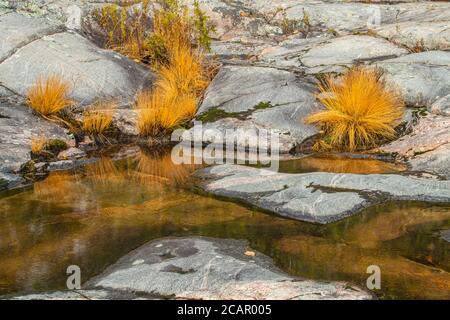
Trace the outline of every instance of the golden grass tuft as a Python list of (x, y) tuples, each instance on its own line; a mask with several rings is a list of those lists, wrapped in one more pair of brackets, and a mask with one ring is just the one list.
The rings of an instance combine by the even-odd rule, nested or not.
[(138, 125), (139, 133), (144, 136), (153, 136), (166, 133), (170, 130), (186, 121), (190, 120), (195, 114), (197, 107), (197, 100), (195, 95), (190, 94), (179, 95), (176, 91), (166, 92), (157, 88), (151, 92), (143, 92), (137, 97), (136, 107), (139, 111)]
[(111, 126), (113, 115), (113, 111), (116, 107), (116, 104), (114, 102), (110, 102), (98, 101), (94, 106), (83, 113), (83, 121), (82, 126), (84, 131), (89, 134), (94, 135), (100, 136)]
[(318, 124), (324, 130), (327, 144), (334, 148), (352, 151), (373, 146), (382, 140), (395, 138), (395, 128), (401, 121), (404, 111), (404, 104), (403, 100), (397, 91), (387, 88), (384, 82), (380, 80), (380, 73), (373, 69), (366, 69), (359, 67), (348, 71), (338, 82), (331, 77), (327, 78), (323, 84), (319, 86), (318, 100), (325, 106), (325, 110), (308, 116), (306, 122), (312, 124)]
[(42, 136), (33, 136), (31, 139), (31, 152), (36, 155), (39, 154), (45, 149), (47, 142), (46, 138)]
[(27, 91), (27, 102), (32, 109), (43, 116), (47, 116), (58, 112), (64, 108), (72, 104), (72, 102), (68, 97), (71, 86), (62, 76), (55, 74), (45, 76), (41, 76), (37, 79), (35, 84)]
[(161, 13), (155, 17), (155, 34), (163, 40), (167, 53), (168, 62), (158, 64), (154, 67), (157, 79), (153, 90), (141, 93), (137, 98), (136, 107), (139, 111), (138, 129), (142, 136), (165, 134), (175, 127), (192, 119), (196, 113), (198, 98), (207, 87), (210, 80), (201, 51), (192, 47), (190, 42), (188, 26), (183, 15), (173, 16), (171, 20), (162, 22), (165, 16)]

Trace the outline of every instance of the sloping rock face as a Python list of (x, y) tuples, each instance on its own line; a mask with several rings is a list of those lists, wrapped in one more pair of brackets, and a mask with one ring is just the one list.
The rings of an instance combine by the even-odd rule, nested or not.
[(425, 52), (413, 54), (393, 59), (386, 60), (376, 65), (385, 71), (385, 77), (387, 81), (398, 88), (402, 94), (407, 104), (411, 106), (430, 106), (439, 99), (446, 96), (450, 91), (450, 52), (440, 51), (429, 51)]
[(0, 17), (0, 29), (8, 31), (1, 34), (3, 46), (0, 55), (0, 81), (2, 86), (24, 97), (28, 89), (38, 77), (50, 74), (60, 74), (72, 84), (71, 97), (82, 105), (89, 104), (100, 98), (118, 98), (123, 103), (129, 102), (143, 86), (150, 83), (150, 71), (146, 68), (140, 66), (126, 58), (111, 51), (100, 49), (86, 39), (76, 33), (60, 32), (62, 25), (52, 24), (41, 18), (31, 18), (15, 13), (10, 13)]
[[(284, 153), (288, 152), (294, 147), (318, 132), (316, 128), (304, 123), (304, 117), (312, 112), (318, 107), (313, 92), (313, 79), (302, 78), (290, 72), (272, 68), (254, 67), (224, 66), (209, 87), (197, 114), (197, 119), (205, 122), (204, 129), (215, 129), (225, 134), (225, 130), (241, 129), (255, 131), (255, 138), (260, 130), (273, 131), (280, 135), (280, 151)], [(203, 142), (209, 142), (208, 138)]]
[(354, 214), (362, 209), (387, 200), (411, 200), (437, 202), (450, 202), (450, 182), (427, 179), (422, 179), (392, 174), (373, 174), (369, 175), (322, 173), (290, 174), (277, 173), (272, 171), (234, 165), (221, 165), (203, 169), (197, 172), (197, 176), (205, 180), (199, 183), (201, 188), (212, 194), (246, 202), (268, 211), (287, 217), (299, 220), (318, 223), (330, 223), (344, 218)]
[(408, 160), (412, 170), (423, 171), (439, 175), (450, 180), (450, 130), (449, 132), (450, 121), (449, 117), (434, 115), (429, 115), (419, 119), (413, 128), (411, 133), (391, 143), (381, 147), (378, 151), (395, 154), (404, 159)]
[(345, 67), (349, 67), (356, 63), (361, 62), (381, 60), (391, 57), (395, 57), (407, 54), (407, 50), (399, 47), (385, 40), (369, 36), (361, 36), (353, 35), (329, 40), (322, 44), (315, 46), (299, 57), (299, 61), (307, 68), (309, 73), (332, 72), (337, 72), (345, 70)]
[(447, 21), (423, 22), (408, 21), (404, 22), (382, 26), (376, 30), (378, 35), (391, 41), (405, 46), (411, 48), (430, 50), (446, 50), (450, 48), (450, 28)]
[(284, 274), (274, 267), (271, 259), (258, 252), (254, 257), (245, 256), (244, 252), (249, 249), (247, 241), (231, 240), (223, 240), (207, 238), (169, 238), (150, 242), (135, 250), (110, 267), (101, 275), (91, 280), (88, 285), (98, 289), (131, 292), (139, 292), (163, 296), (170, 296), (176, 299), (247, 299), (292, 299), (296, 300), (309, 299), (371, 299), (370, 295), (362, 290), (340, 282), (334, 282), (330, 283), (297, 279)]

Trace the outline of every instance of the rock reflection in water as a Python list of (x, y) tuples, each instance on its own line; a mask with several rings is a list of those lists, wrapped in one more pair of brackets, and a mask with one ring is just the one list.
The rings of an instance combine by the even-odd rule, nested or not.
[(99, 273), (126, 253), (149, 240), (167, 236), (198, 235), (249, 240), (252, 248), (271, 256), (282, 269), (301, 277), (329, 280), (346, 280), (363, 286), (368, 275), (365, 271), (368, 265), (379, 264), (382, 271), (382, 288), (378, 295), (385, 298), (450, 298), (450, 282), (448, 254), (450, 244), (437, 236), (438, 231), (450, 228), (450, 208), (446, 206), (431, 206), (419, 203), (387, 204), (370, 209), (359, 215), (331, 225), (321, 226), (282, 218), (252, 210), (233, 203), (194, 194), (183, 187), (196, 167), (187, 165), (174, 165), (167, 153), (150, 153), (140, 150), (128, 158), (112, 161), (118, 156), (103, 157), (97, 162), (71, 173), (63, 172), (52, 173), (47, 179), (36, 184), (34, 189), (0, 199), (0, 294), (22, 291), (61, 289), (65, 286), (67, 266), (73, 264), (81, 266), (83, 281)]

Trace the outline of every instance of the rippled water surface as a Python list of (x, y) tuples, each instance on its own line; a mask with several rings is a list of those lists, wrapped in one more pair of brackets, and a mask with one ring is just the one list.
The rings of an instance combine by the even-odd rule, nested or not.
[[(170, 159), (170, 154), (139, 151), (129, 158), (115, 161), (110, 157), (103, 157), (97, 162), (72, 172), (56, 172), (27, 190), (13, 194), (0, 194), (0, 294), (60, 289), (65, 288), (67, 266), (75, 264), (81, 266), (83, 281), (99, 273), (123, 255), (149, 240), (166, 236), (181, 236), (198, 235), (222, 238), (248, 239), (251, 247), (272, 257), (279, 268), (293, 275), (307, 278), (329, 280), (345, 280), (364, 286), (367, 278), (366, 269), (369, 265), (379, 265), (382, 273), (382, 288), (375, 293), (381, 298), (450, 298), (450, 244), (439, 237), (439, 232), (450, 228), (450, 207), (420, 203), (387, 203), (367, 210), (351, 218), (326, 226), (304, 223), (259, 212), (240, 205), (192, 193), (187, 185), (196, 166), (175, 166)], [(280, 164), (281, 171), (288, 172), (328, 171), (337, 172), (372, 173), (402, 171), (399, 167), (374, 160), (358, 160), (306, 158)]]

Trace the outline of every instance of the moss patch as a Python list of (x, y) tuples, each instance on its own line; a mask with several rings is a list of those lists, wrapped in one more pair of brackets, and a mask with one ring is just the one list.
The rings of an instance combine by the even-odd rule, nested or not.
[(210, 108), (208, 111), (204, 112), (195, 119), (204, 123), (213, 122), (217, 121), (224, 118), (236, 118), (242, 120), (246, 120), (254, 111), (266, 109), (274, 107), (270, 101), (261, 101), (249, 110), (241, 112), (227, 112), (217, 107)]
[(58, 139), (52, 139), (47, 142), (46, 147), (45, 149), (55, 155), (55, 156), (60, 152), (67, 149), (68, 147), (67, 143), (65, 141)]

